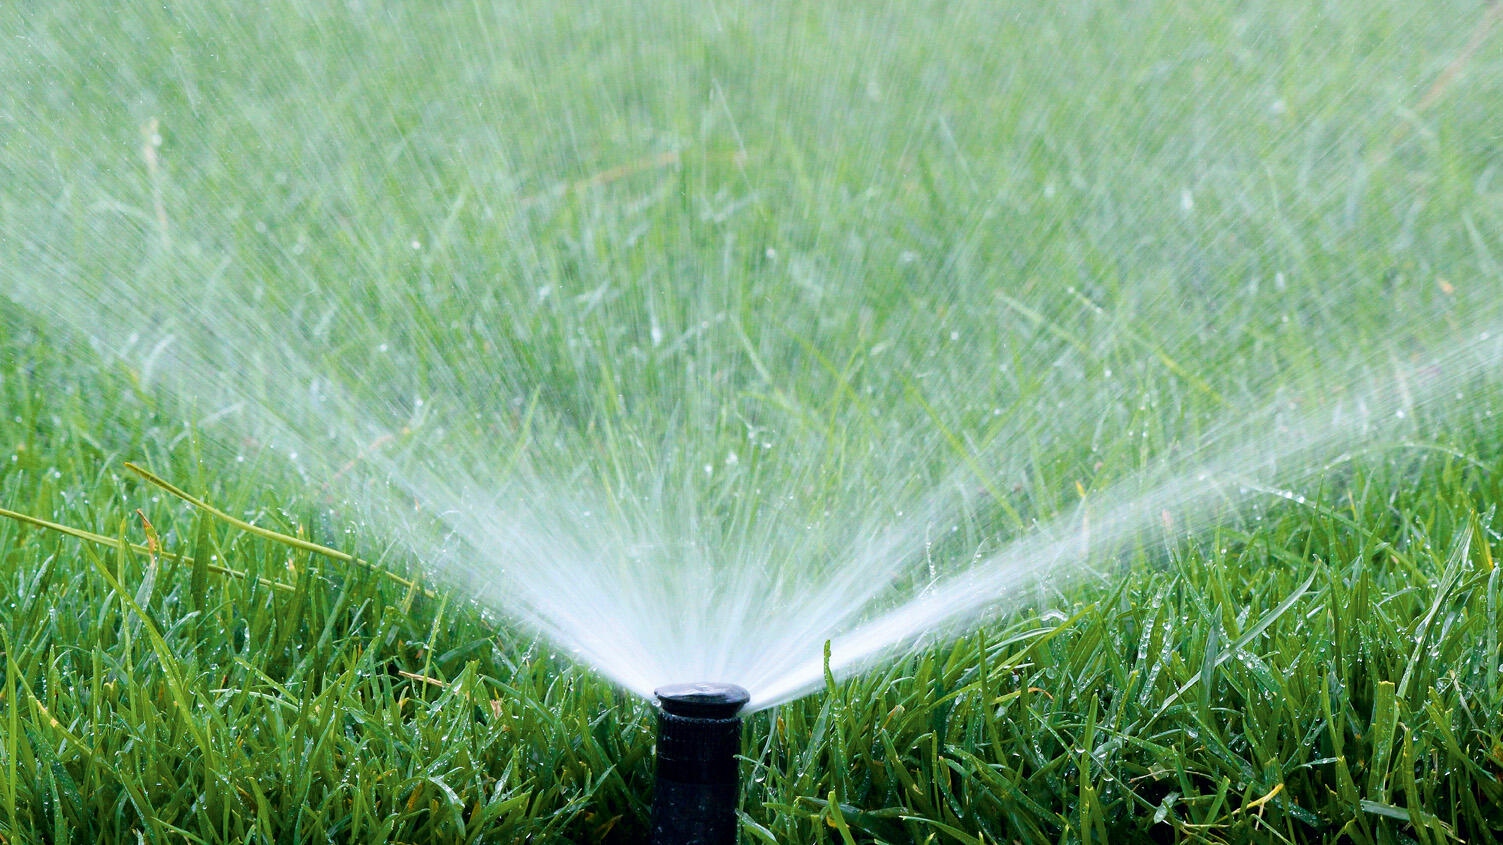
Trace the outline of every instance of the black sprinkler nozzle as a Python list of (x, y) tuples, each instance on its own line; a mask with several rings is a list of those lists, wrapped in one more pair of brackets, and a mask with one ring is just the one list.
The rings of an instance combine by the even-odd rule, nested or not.
[(654, 691), (659, 703), (656, 781), (652, 818), (652, 845), (736, 845), (738, 822), (736, 814), (739, 795), (738, 761), (741, 727), (740, 711), (749, 701), (749, 692), (738, 685), (718, 683), (696, 683), (665, 686)]

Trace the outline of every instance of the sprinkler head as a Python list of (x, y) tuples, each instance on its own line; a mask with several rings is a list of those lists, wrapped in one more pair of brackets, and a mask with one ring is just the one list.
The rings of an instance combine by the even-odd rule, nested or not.
[(694, 718), (727, 719), (734, 717), (749, 701), (749, 692), (738, 685), (722, 683), (690, 683), (664, 686), (653, 691), (663, 711), (673, 715)]
[(741, 721), (738, 714), (750, 699), (747, 690), (733, 684), (713, 683), (667, 685), (654, 691), (659, 703), (656, 781), (652, 820), (652, 842), (656, 845), (734, 845), (737, 839), (738, 767)]

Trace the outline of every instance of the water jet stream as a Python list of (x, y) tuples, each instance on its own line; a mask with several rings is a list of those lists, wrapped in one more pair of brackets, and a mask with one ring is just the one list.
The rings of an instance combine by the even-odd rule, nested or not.
[[(933, 16), (855, 6), (794, 14), (773, 3), (654, 15), (606, 6), (582, 17), (559, 5), (474, 6), (374, 15), (335, 9), (229, 39), (216, 13), (109, 15), (77, 27), (64, 12), (0, 18), (17, 47), (0, 57), (13, 91), (58, 92), (1, 108), (0, 323), (52, 351), (39, 393), (81, 391), (110, 411), (90, 423), (103, 453), (147, 449), (261, 485), (260, 501), (312, 504), (347, 533), (321, 542), (386, 541), (456, 589), (647, 701), (663, 685), (717, 678), (746, 687), (750, 713), (818, 688), (827, 641), (836, 678), (964, 630), (1041, 588), (1083, 577), (1132, 544), (1180, 540), (1257, 501), (1257, 486), (1302, 484), (1319, 460), (1391, 437), (1496, 373), (1500, 308), (1495, 167), (1482, 149), (1435, 139), (1485, 134), (1498, 62), (1445, 16), (1390, 3), (1354, 14), (1323, 6), (1221, 9), (1135, 1), (1128, 9), (958, 2)], [(163, 74), (159, 59), (194, 43), (220, 45), (212, 61)], [(96, 85), (99, 65), (119, 66), (122, 89)], [(1298, 66), (1323, 71), (1290, 90)], [(114, 431), (122, 416), (146, 433)], [(1459, 410), (1488, 410), (1467, 393)]]
[(1400, 369), (1378, 386), (1349, 394), (1315, 412), (1288, 413), (1288, 402), (1277, 404), (1132, 478), (1100, 492), (1049, 524), (1012, 541), (982, 561), (928, 585), (922, 593), (849, 630), (831, 631), (829, 661), (809, 660), (772, 678), (757, 677), (751, 685), (758, 693), (747, 709), (754, 711), (800, 697), (823, 685), (826, 668), (838, 676), (849, 675), (918, 640), (931, 644), (1024, 597), (1029, 589), (1047, 581), (1056, 587), (1085, 575), (1091, 562), (1101, 563), (1115, 551), (1144, 540), (1145, 532), (1162, 529), (1160, 542), (1174, 543), (1205, 530), (1218, 507), (1233, 511), (1269, 494), (1299, 499), (1298, 494), (1270, 489), (1270, 485), (1298, 485), (1343, 453), (1380, 437), (1442, 403), (1468, 404), (1460, 388), (1482, 377), (1496, 376), (1503, 361), (1503, 323), (1496, 323), (1454, 339), (1442, 354)]

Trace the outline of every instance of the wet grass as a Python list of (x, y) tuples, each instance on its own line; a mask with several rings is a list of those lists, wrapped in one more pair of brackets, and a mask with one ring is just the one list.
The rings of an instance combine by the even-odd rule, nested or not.
[[(26, 98), (0, 105), (0, 283), (34, 296), (67, 279), (131, 278), (182, 293), (213, 283), (297, 301), (311, 289), (342, 306), (336, 365), (389, 340), (415, 362), (359, 398), (417, 395), (449, 359), (500, 363), (463, 371), (458, 398), (542, 405), (531, 435), (541, 462), (623, 461), (678, 425), (704, 432), (683, 451), (743, 455), (741, 468), (822, 508), (855, 488), (900, 481), (922, 491), (963, 463), (992, 502), (940, 556), (1028, 531), (1270, 394), (1319, 397), (1369, 348), (1418, 349), (1496, 313), (1503, 209), (1492, 106), (1503, 93), (1497, 54), (1467, 46), (1484, 6), (1457, 2), (1449, 16), (1378, 3), (1366, 15), (1261, 2), (1244, 14), (1129, 3), (1137, 14), (973, 9), (950, 24), (941, 10), (743, 9), (722, 19), (664, 1), (658, 15), (389, 9), (371, 17), (309, 2), (241, 18), (157, 6), (120, 14), (60, 7), (30, 19), (0, 8), (0, 30), (25, 46), (0, 57), (6, 88)], [(196, 410), (153, 389), (149, 372), (101, 359), (46, 296), (23, 309), (0, 297), (0, 507), (92, 533), (92, 540), (0, 518), (0, 842), (636, 842), (646, 829), (654, 741), (649, 708), (467, 600), (363, 525), (329, 513), (339, 485), (296, 477), (275, 455), (201, 435)], [(1503, 500), (1496, 386), (1470, 385), (1454, 409), (1427, 411), (1400, 435), (1338, 458), (1290, 496), (1226, 512), (1194, 540), (1145, 541), (1102, 578), (1052, 592), (973, 633), (748, 719), (742, 809), (744, 842), (1488, 841), (1503, 837), (1503, 587), (1496, 503)], [(190, 506), (124, 467), (143, 464), (234, 518), (339, 549), (358, 561), (291, 547)], [(939, 431), (894, 475), (862, 477), (871, 454), (912, 447), (911, 430)], [(732, 398), (712, 419), (678, 419), (685, 387)], [(819, 446), (820, 457), (763, 450), (753, 424)], [(601, 444), (602, 423), (622, 417), (621, 444)], [(125, 324), (150, 349), (162, 323)], [(732, 501), (727, 524), (756, 513)]]
[[(1395, 454), (1332, 474), (1331, 487), (1308, 503), (1277, 506), (1253, 519), (1232, 515), (1204, 541), (1124, 562), (1114, 582), (1080, 587), (1037, 610), (748, 721), (743, 805), (745, 841), (1117, 841), (1146, 837), (1209, 841), (1482, 841), (1502, 833), (1495, 810), (1503, 796), (1503, 670), (1499, 657), (1503, 585), (1490, 504), (1501, 497), (1496, 450), (1462, 456)], [(0, 426), (13, 459), (0, 471), (0, 498), (9, 506), (159, 549), (132, 554), (7, 520), (0, 523), (0, 642), (5, 658), (0, 753), (0, 833), (9, 842), (159, 841), (636, 841), (643, 833), (651, 782), (651, 715), (643, 702), (615, 691), (540, 644), (507, 634), (461, 597), (416, 591), (374, 569), (322, 558), (213, 521), (122, 469), (122, 454), (153, 454), (153, 426), (141, 426), (120, 453), (101, 453), (74, 419), (136, 406), (81, 394), (59, 401), (22, 373), (4, 380), (5, 407), (34, 410)], [(232, 476), (197, 479), (219, 504), (293, 534), (312, 522), (264, 506)], [(366, 556), (404, 572), (376, 546)], [(168, 463), (186, 479), (196, 474), (192, 463)]]

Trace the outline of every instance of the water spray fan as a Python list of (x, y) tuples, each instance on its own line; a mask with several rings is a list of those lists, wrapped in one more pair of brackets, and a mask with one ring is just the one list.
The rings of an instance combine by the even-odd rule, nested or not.
[(749, 700), (749, 691), (737, 685), (722, 683), (695, 683), (664, 686), (654, 691), (659, 704), (655, 791), (652, 815), (652, 844), (657, 845), (734, 845), (737, 837), (738, 761), (742, 721), (738, 714)]

